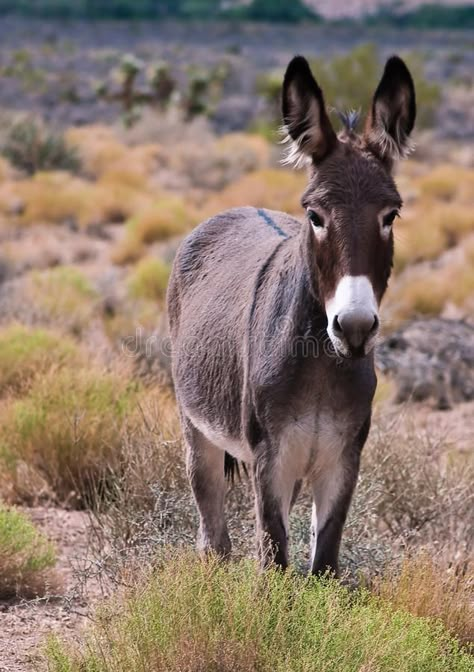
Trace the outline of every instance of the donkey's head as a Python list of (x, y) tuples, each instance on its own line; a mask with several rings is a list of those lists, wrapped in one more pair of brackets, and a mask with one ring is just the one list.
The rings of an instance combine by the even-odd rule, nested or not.
[(310, 167), (309, 183), (301, 201), (307, 213), (307, 251), (315, 280), (315, 290), (327, 316), (327, 331), (337, 353), (343, 356), (366, 355), (373, 347), (379, 325), (378, 308), (389, 279), (393, 257), (393, 223), (403, 203), (391, 175), (394, 160), (405, 155), (410, 149), (409, 137), (414, 125), (416, 111), (414, 86), (410, 73), (402, 60), (395, 56), (388, 60), (381, 80), (375, 92), (370, 111), (361, 134), (356, 133), (357, 114), (340, 115), (346, 128), (337, 136), (326, 111), (322, 92), (314, 78), (306, 60), (298, 55), (289, 63), (283, 86), (283, 118), (290, 146), (287, 162), (295, 164), (308, 163)]

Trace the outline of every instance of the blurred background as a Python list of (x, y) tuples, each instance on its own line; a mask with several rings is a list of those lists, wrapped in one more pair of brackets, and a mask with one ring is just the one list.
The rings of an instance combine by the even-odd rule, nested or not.
[[(143, 555), (164, 542), (192, 544), (196, 523), (184, 472), (180, 434), (172, 395), (164, 302), (171, 262), (182, 237), (206, 217), (233, 206), (252, 205), (303, 215), (299, 200), (305, 186), (305, 172), (285, 169), (280, 164), (280, 89), (285, 65), (298, 52), (308, 58), (330, 108), (367, 110), (387, 57), (396, 52), (406, 60), (415, 79), (418, 107), (415, 152), (395, 170), (405, 206), (396, 227), (395, 269), (382, 310), (383, 334), (377, 353), (379, 384), (374, 428), (342, 556), (349, 572), (370, 575), (410, 552), (425, 548), (443, 566), (467, 567), (472, 551), (472, 491), (474, 391), (474, 3), (467, 1), (299, 0), (0, 0), (0, 511), (19, 512), (56, 544), (57, 552), (42, 546), (39, 579), (13, 551), (2, 557), (2, 521), (0, 517), (0, 558), (8, 557), (0, 571), (0, 597), (46, 592), (44, 578), (56, 562), (65, 592), (77, 589), (77, 573), (70, 570), (70, 558), (91, 553), (89, 515), (96, 516), (97, 548), (138, 548)], [(241, 484), (230, 497), (231, 521), (241, 554), (252, 553), (252, 503)], [(306, 563), (308, 499), (304, 500), (293, 521), (297, 565)], [(5, 666), (23, 655), (16, 642), (19, 618), (13, 609), (5, 622)], [(425, 557), (403, 600), (410, 606), (414, 588), (428, 571)], [(28, 629), (35, 642), (45, 614), (31, 611)], [(472, 615), (449, 625), (462, 639), (472, 625)], [(59, 625), (63, 605), (47, 613)], [(96, 576), (92, 581), (92, 596), (98, 592)], [(79, 572), (83, 587), (91, 577)]]

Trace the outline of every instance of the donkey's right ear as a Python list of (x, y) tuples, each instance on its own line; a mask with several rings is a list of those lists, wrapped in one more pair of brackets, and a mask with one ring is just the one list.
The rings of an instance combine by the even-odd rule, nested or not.
[(308, 63), (303, 56), (295, 56), (289, 64), (284, 77), (282, 97), (282, 111), (286, 140), (292, 144), (283, 163), (299, 166), (310, 160), (316, 163), (322, 160), (333, 150), (337, 143), (337, 137), (327, 114), (322, 91), (313, 76)]

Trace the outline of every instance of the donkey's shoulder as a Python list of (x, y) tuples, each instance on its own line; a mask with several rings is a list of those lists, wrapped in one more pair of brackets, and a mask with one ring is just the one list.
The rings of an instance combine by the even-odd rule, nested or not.
[(225, 268), (225, 277), (221, 278), (222, 283), (228, 278), (234, 282), (242, 276), (248, 279), (257, 270), (273, 249), (283, 241), (295, 236), (302, 224), (285, 213), (251, 207), (241, 207), (222, 212), (201, 223), (182, 242), (174, 264), (174, 274), (178, 274), (186, 285), (192, 285), (210, 276), (214, 277)]

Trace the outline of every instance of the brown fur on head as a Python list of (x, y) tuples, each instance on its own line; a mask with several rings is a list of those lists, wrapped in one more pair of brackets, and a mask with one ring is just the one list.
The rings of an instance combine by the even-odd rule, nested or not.
[[(308, 262), (314, 268), (315, 283), (321, 304), (327, 306), (334, 297), (342, 278), (365, 278), (370, 282), (375, 300), (373, 304), (379, 304), (385, 291), (392, 266), (393, 252), (392, 223), (403, 203), (390, 173), (395, 160), (409, 151), (409, 137), (414, 125), (416, 110), (413, 82), (410, 74), (402, 60), (395, 56), (388, 60), (381, 80), (375, 92), (362, 134), (356, 132), (358, 116), (355, 112), (342, 117), (344, 130), (336, 136), (326, 110), (322, 91), (316, 82), (305, 58), (298, 56), (288, 66), (283, 85), (283, 119), (291, 146), (287, 161), (298, 165), (304, 162), (309, 164), (309, 183), (301, 201), (308, 214)], [(375, 324), (378, 318), (374, 309)]]

